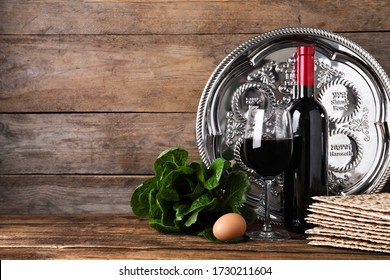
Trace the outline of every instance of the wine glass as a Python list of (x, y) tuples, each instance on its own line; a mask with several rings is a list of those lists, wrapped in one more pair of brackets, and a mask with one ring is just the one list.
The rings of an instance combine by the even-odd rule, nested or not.
[(264, 178), (265, 182), (265, 212), (264, 223), (261, 231), (249, 232), (247, 234), (251, 239), (258, 240), (281, 240), (288, 239), (290, 235), (274, 231), (270, 223), (270, 195), (271, 189), (277, 175), (281, 174), (287, 167), (292, 156), (292, 129), (290, 113), (286, 110), (278, 107), (266, 110), (256, 105), (250, 105), (249, 108), (243, 146), (244, 158), (246, 164), (254, 170), (258, 174)]

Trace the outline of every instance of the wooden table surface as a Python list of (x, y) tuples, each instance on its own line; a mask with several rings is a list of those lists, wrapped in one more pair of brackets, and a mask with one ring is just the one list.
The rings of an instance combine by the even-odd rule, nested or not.
[(142, 220), (130, 215), (90, 215), (0, 215), (0, 259), (140, 259), (260, 259), (286, 260), (291, 259), (346, 259), (350, 260), (361, 259), (368, 260), (375, 259), (390, 260), (390, 254), (374, 253), (357, 250), (343, 249), (328, 247), (319, 247), (308, 245), (303, 235), (293, 235), (290, 240), (278, 242), (249, 241), (235, 244), (215, 244), (197, 236), (177, 234), (162, 234), (149, 227), (147, 220)]

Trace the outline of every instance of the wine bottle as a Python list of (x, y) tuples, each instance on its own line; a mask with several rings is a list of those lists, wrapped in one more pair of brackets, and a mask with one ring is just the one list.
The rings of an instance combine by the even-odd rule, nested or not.
[(328, 133), (328, 120), (326, 110), (319, 102), (314, 99), (314, 62), (315, 48), (311, 46), (299, 46), (297, 50), (296, 81), (296, 98), (289, 108), (293, 124), (293, 155), (289, 165), (285, 172), (284, 185), (284, 224), (287, 230), (302, 233), (310, 227), (305, 220), (313, 196), (324, 195), (328, 195), (328, 145), (327, 141)]

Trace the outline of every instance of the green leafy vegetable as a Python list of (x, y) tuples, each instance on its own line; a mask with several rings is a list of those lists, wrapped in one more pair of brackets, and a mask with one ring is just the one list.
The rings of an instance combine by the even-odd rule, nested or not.
[(249, 183), (248, 176), (242, 171), (233, 171), (230, 166), (230, 162), (222, 158), (216, 159), (208, 169), (202, 161), (194, 161), (188, 164), (188, 151), (178, 147), (173, 147), (161, 153), (155, 161), (154, 166), (155, 176), (144, 181), (132, 194), (130, 204), (134, 214), (141, 218), (148, 218), (150, 226), (161, 232), (167, 233), (178, 232), (197, 234), (213, 241), (217, 241), (212, 232), (212, 227), (216, 220), (224, 214), (232, 212), (239, 213), (250, 223), (254, 221), (256, 217), (252, 209), (244, 204), (249, 190)]

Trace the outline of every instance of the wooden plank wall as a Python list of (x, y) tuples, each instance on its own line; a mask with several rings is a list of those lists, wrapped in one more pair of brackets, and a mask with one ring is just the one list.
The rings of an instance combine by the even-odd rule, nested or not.
[(307, 26), (321, 28), (342, 34), (366, 48), (379, 62), (386, 72), (390, 73), (390, 59), (388, 51), (390, 40), (389, 4), (387, 0), (337, 1), (330, 0), (272, 1), (229, 1), (129, 0), (44, 1), (0, 0), (0, 213), (131, 213), (128, 201), (135, 186), (152, 174), (152, 165), (155, 158), (164, 148), (179, 145), (189, 150), (191, 159), (199, 159), (195, 138), (195, 123), (197, 107), (203, 88), (212, 72), (225, 55), (241, 43), (262, 32), (289, 26)]

